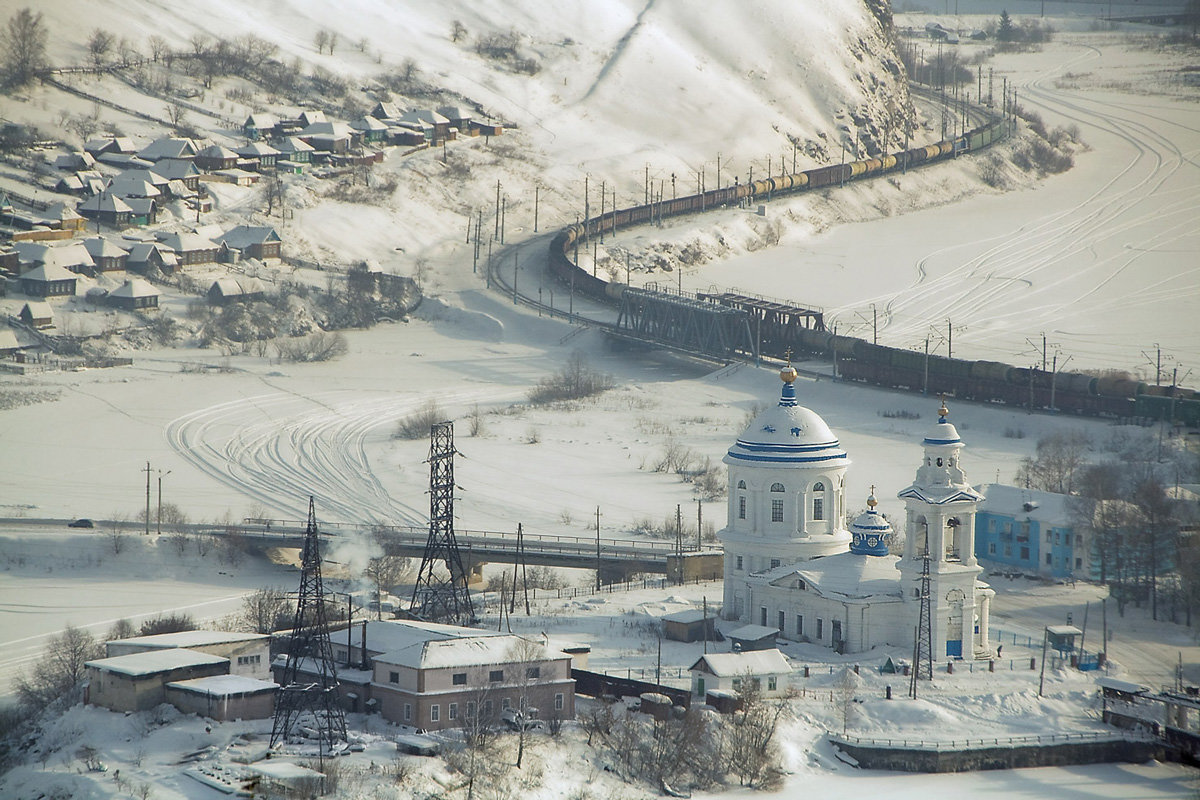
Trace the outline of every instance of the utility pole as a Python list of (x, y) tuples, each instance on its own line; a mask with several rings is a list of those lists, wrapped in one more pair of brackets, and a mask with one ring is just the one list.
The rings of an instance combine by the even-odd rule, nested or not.
[(146, 474), (146, 494), (145, 517), (145, 535), (149, 536), (150, 528), (150, 484), (151, 464), (147, 460), (145, 469), (143, 470)]
[(171, 474), (171, 469), (163, 473), (160, 469), (157, 480), (158, 488), (157, 521), (156, 523), (157, 529), (157, 534), (161, 537), (162, 498), (162, 478), (166, 475)]
[(585, 174), (585, 193), (584, 216), (584, 227), (585, 235), (588, 235), (590, 231), (589, 224), (590, 209), (589, 200), (589, 188), (590, 174)]
[(697, 502), (697, 533), (696, 548), (698, 553), (702, 548), (702, 535), (703, 523), (702, 500), (698, 499)]
[(496, 186), (495, 221), (494, 239), (500, 240), (500, 203), (501, 183), (498, 178)]
[(600, 527), (600, 519), (601, 513), (598, 505), (595, 512), (596, 526), (596, 591), (599, 592), (601, 587), (601, 550)]
[(922, 394), (927, 396), (928, 392), (929, 357), (929, 338), (927, 334), (924, 344), (924, 368), (923, 387)]
[(518, 301), (517, 281), (518, 279), (518, 254), (514, 251), (513, 258), (513, 302), (515, 306)]
[(1040, 673), (1038, 697), (1043, 696), (1044, 688), (1044, 683), (1045, 667), (1048, 644), (1048, 631), (1044, 630), (1043, 637), (1043, 644), (1041, 668)]
[(506, 207), (507, 199), (505, 196), (501, 201), (501, 222), (499, 242), (503, 244), (505, 240), (506, 216)]
[(540, 184), (535, 187), (535, 199), (534, 222), (534, 233), (538, 232), (538, 218), (539, 212), (540, 190)]
[(947, 358), (952, 358), (952, 322), (947, 318)]
[(873, 340), (873, 344), (877, 346), (877, 311), (876, 306), (873, 302), (871, 305), (872, 313)]
[(606, 190), (606, 181), (602, 180), (601, 191), (601, 200), (602, 204), (601, 208), (599, 230), (599, 239), (602, 244), (604, 240), (604, 233), (603, 220), (606, 210), (607, 193)]

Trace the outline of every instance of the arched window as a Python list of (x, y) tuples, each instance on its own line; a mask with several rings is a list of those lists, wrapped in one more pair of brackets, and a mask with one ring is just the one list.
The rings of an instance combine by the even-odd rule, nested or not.
[(813, 487), (812, 514), (813, 521), (820, 521), (824, 520), (824, 498), (825, 488), (823, 482), (817, 482)]
[(943, 466), (943, 459), (939, 456), (936, 460), (936, 464), (939, 468)]
[[(774, 523), (779, 523), (784, 521), (784, 501), (781, 499), (771, 499), (771, 521)], [(781, 493), (785, 491), (785, 486), (781, 483), (774, 483), (770, 488), (770, 492), (775, 493)]]
[(747, 486), (744, 480), (739, 480), (737, 485), (737, 489), (742, 490), (746, 490)]
[(770, 492), (784, 492), (786, 487), (781, 483), (774, 483), (770, 488)]

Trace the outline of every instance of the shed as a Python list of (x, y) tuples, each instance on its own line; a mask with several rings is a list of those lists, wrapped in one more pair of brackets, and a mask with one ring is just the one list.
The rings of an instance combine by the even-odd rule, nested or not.
[(265, 679), (270, 677), (269, 652), (270, 636), (262, 634), (245, 632), (200, 629), (186, 631), (134, 637), (106, 642), (106, 654), (110, 656), (124, 655), (130, 653), (182, 648), (230, 659), (230, 674), (254, 678)]
[(19, 312), (18, 317), (23, 323), (36, 329), (54, 328), (54, 319), (52, 307), (46, 301), (30, 301), (25, 304)]
[(665, 638), (676, 641), (688, 642), (717, 640), (717, 635), (715, 629), (715, 615), (706, 615), (702, 609), (686, 609), (663, 616), (663, 634)]
[(143, 279), (135, 278), (125, 281), (122, 286), (109, 293), (108, 298), (109, 304), (119, 309), (132, 311), (149, 308), (157, 308), (160, 292)]
[(229, 659), (185, 649), (175, 649), (140, 653), (94, 660), (86, 662), (89, 684), (86, 701), (116, 711), (138, 711), (151, 709), (166, 701), (166, 683), (229, 673)]
[(745, 625), (729, 633), (729, 637), (733, 644), (733, 649), (745, 652), (772, 649), (776, 648), (776, 638), (780, 632), (779, 629), (760, 625)]
[(11, 355), (20, 349), (20, 344), (16, 336), (15, 332), (9, 328), (0, 329), (0, 355)]
[(229, 277), (216, 280), (210, 287), (207, 294), (209, 302), (222, 305), (232, 302), (249, 302), (263, 299), (265, 292), (262, 284), (257, 278), (236, 278)]
[(1082, 635), (1082, 630), (1072, 625), (1046, 626), (1046, 635), (1049, 648), (1055, 650), (1061, 655), (1072, 653), (1076, 650), (1075, 643), (1075, 637)]
[(238, 675), (215, 675), (207, 677), (166, 683), (165, 700), (184, 713), (192, 713), (218, 721), (228, 721), (242, 719), (265, 719), (273, 716), (275, 697), (279, 687), (275, 682)]
[(316, 788), (320, 780), (325, 777), (324, 773), (290, 762), (273, 760), (248, 765), (247, 769), (260, 775), (267, 796), (307, 796), (316, 792), (304, 793), (305, 787)]
[[(51, 227), (66, 230), (81, 231), (85, 229), (87, 224), (86, 219), (71, 206), (62, 202), (56, 202), (46, 208), (42, 215), (43, 219), (49, 222)], [(82, 190), (82, 181), (79, 186)]]

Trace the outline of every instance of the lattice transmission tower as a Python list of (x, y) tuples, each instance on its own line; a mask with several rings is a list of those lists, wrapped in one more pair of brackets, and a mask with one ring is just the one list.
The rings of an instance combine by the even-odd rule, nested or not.
[(314, 499), (310, 496), (308, 519), (301, 560), (302, 572), (297, 604), (281, 687), (278, 693), (270, 743), (272, 747), (288, 739), (301, 724), (317, 732), (321, 756), (331, 753), (334, 745), (347, 739), (345, 716), (340, 701), (335, 662), (332, 653), (321, 572), (321, 559), (319, 551), (319, 533), (316, 521)]
[(467, 625), (476, 620), (468, 589), (468, 578), (456, 540), (454, 530), (454, 457), (457, 452), (454, 447), (452, 422), (442, 422), (431, 425), (429, 463), (430, 467), (430, 511), (429, 534), (410, 605), (410, 613), (422, 620), (452, 624)]
[(931, 560), (929, 551), (928, 532), (927, 530), (923, 554), (920, 593), (920, 604), (914, 646), (913, 667), (911, 673), (909, 696), (916, 699), (918, 680), (932, 681), (933, 674), (932, 657), (931, 592), (930, 566)]

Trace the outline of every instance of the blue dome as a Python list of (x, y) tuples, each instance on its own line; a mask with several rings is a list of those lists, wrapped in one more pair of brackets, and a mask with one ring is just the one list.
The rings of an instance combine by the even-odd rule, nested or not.
[(766, 466), (802, 466), (847, 465), (849, 461), (837, 438), (818, 414), (798, 404), (793, 383), (797, 372), (789, 366), (780, 373), (784, 382), (779, 403), (759, 414), (727, 452), (726, 463), (756, 464)]
[(869, 510), (860, 515), (850, 526), (851, 540), (850, 553), (871, 556), (888, 556), (888, 545), (892, 535), (892, 528), (886, 519), (874, 509), (878, 502), (872, 494), (868, 499)]

